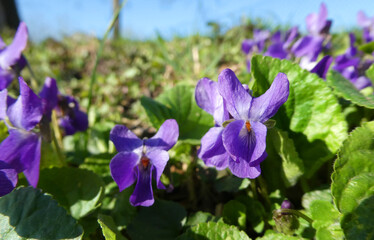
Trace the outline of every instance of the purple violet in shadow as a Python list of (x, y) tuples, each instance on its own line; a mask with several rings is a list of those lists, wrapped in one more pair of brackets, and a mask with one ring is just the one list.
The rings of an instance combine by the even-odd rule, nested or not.
[(57, 86), (56, 80), (48, 77), (45, 81), (43, 88), (39, 94), (42, 99), (43, 109), (45, 118), (50, 122), (52, 110), (55, 109), (58, 115), (59, 119), (59, 124), (63, 129), (65, 135), (72, 135), (78, 131), (85, 131), (88, 127), (88, 118), (87, 114), (80, 110), (79, 104), (75, 98), (71, 96), (66, 96), (59, 93)]

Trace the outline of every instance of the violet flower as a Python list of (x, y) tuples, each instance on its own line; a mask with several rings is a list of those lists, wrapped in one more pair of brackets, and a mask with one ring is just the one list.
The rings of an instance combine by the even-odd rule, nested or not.
[(9, 132), (9, 136), (0, 143), (0, 152), (2, 153), (1, 160), (5, 162), (18, 172), (17, 173), (23, 172), (30, 185), (36, 188), (39, 178), (39, 174), (41, 142), (41, 138), (39, 134), (32, 131), (41, 120), (43, 115), (43, 112), (41, 100), (27, 85), (21, 77), (19, 78), (20, 90), (20, 95), (16, 101), (9, 99), (7, 95), (7, 90), (5, 89), (0, 92), (0, 119), (9, 121), (10, 125), (8, 125)]
[(196, 90), (196, 96), (197, 104), (206, 111), (214, 116), (216, 122), (216, 126), (212, 128), (206, 133), (202, 139), (199, 155), (208, 165), (213, 165), (221, 169), (228, 166), (232, 173), (236, 176), (242, 178), (256, 178), (261, 174), (260, 164), (267, 156), (265, 151), (266, 147), (266, 141), (267, 127), (263, 124), (275, 114), (281, 105), (288, 99), (289, 91), (289, 83), (286, 75), (280, 72), (274, 80), (270, 88), (262, 95), (256, 98), (252, 97), (230, 69), (225, 69), (220, 74), (218, 78), (218, 83), (213, 82), (208, 79), (203, 79), (199, 81)]
[(313, 36), (309, 35), (301, 38), (295, 42), (291, 49), (292, 53), (297, 57), (300, 58), (300, 65), (301, 67), (309, 70), (313, 68), (315, 66), (315, 62), (323, 48), (323, 46), (324, 38), (319, 36)]
[(207, 78), (202, 78), (197, 84), (195, 91), (195, 98), (197, 105), (208, 113), (212, 115), (215, 121), (215, 126), (210, 129), (201, 139), (201, 147), (198, 153), (198, 157), (202, 159), (207, 166), (211, 167), (215, 167), (219, 170), (227, 168), (229, 163), (229, 155), (225, 149), (223, 145), (222, 138), (222, 133), (224, 129), (223, 124), (225, 121), (229, 120), (229, 114), (226, 108), (222, 97), (219, 93), (218, 88), (218, 83), (211, 80)]
[(17, 71), (18, 73), (26, 64), (26, 59), (22, 56), (22, 52), (25, 48), (27, 43), (28, 38), (28, 34), (26, 24), (23, 22), (21, 22), (14, 37), (13, 41), (8, 47), (0, 37), (0, 90), (4, 89), (11, 83), (15, 76)]
[(274, 58), (285, 59), (289, 58), (290, 49), (289, 48), (293, 41), (297, 38), (298, 34), (298, 29), (297, 27), (293, 27), (284, 34), (283, 34), (279, 31), (276, 32), (271, 39), (272, 41), (264, 55), (274, 57)]
[(270, 31), (266, 30), (255, 29), (253, 33), (253, 39), (247, 39), (243, 40), (241, 48), (242, 48), (243, 53), (247, 55), (246, 66), (247, 64), (247, 71), (250, 72), (250, 58), (253, 53), (260, 53), (264, 51), (266, 41), (269, 39), (270, 35)]
[(174, 146), (178, 139), (179, 133), (177, 122), (173, 119), (169, 119), (162, 124), (156, 135), (149, 139), (140, 139), (126, 127), (121, 125), (117, 125), (111, 130), (110, 139), (114, 144), (119, 153), (113, 157), (110, 163), (111, 175), (121, 191), (132, 185), (137, 180), (134, 191), (130, 197), (130, 203), (134, 206), (151, 206), (154, 202), (152, 186), (152, 174), (155, 179), (157, 184), (157, 188), (162, 189), (166, 189), (160, 180), (160, 178), (169, 159), (168, 150)]
[(309, 33), (314, 36), (319, 36), (323, 35), (328, 34), (332, 23), (332, 21), (327, 19), (328, 12), (325, 4), (321, 2), (319, 13), (312, 13), (307, 16), (306, 19), (307, 28)]
[(354, 45), (355, 41), (355, 35), (351, 32), (349, 36), (350, 38), (350, 46), (345, 53), (336, 57), (335, 62), (333, 69), (339, 72), (346, 78), (351, 81), (352, 84), (359, 90), (363, 89), (371, 85), (371, 81), (363, 74), (365, 70), (369, 68), (372, 63), (371, 60), (361, 63), (361, 58), (356, 54), (358, 53), (357, 49)]
[(5, 195), (9, 193), (16, 187), (18, 180), (18, 176), (16, 170), (10, 166), (10, 165), (3, 161), (0, 161), (0, 197)]
[(79, 104), (75, 98), (71, 96), (67, 96), (59, 95), (58, 102), (58, 107), (62, 115), (59, 121), (59, 124), (64, 130), (65, 135), (73, 135), (75, 132), (80, 131), (85, 131), (88, 127), (88, 118), (87, 114), (80, 110), (80, 108)]
[(56, 109), (59, 118), (59, 125), (63, 128), (65, 135), (72, 135), (78, 131), (85, 131), (88, 127), (88, 118), (87, 114), (80, 110), (79, 104), (74, 97), (70, 96), (66, 96), (59, 93), (55, 79), (51, 78), (46, 78), (45, 83), (42, 90), (38, 95), (42, 98), (43, 108), (43, 112), (45, 113), (45, 117), (50, 121), (51, 113), (53, 109)]
[(370, 42), (374, 40), (374, 17), (368, 18), (363, 11), (359, 11), (357, 15), (357, 24), (363, 28), (363, 38), (365, 41), (366, 42)]
[(312, 70), (309, 71), (312, 73), (316, 73), (320, 78), (325, 79), (326, 77), (326, 75), (330, 66), (333, 61), (333, 57), (326, 55), (320, 60)]

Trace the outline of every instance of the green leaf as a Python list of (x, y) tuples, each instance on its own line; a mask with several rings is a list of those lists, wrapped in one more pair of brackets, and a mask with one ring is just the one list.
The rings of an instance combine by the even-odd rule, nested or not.
[(349, 213), (345, 214), (342, 219), (341, 224), (342, 228), (343, 228), (346, 239), (351, 240), (370, 239), (374, 239), (374, 227), (373, 229), (374, 223), (373, 219), (374, 205), (374, 195), (364, 200), (357, 206), (355, 210)]
[(302, 198), (302, 205), (304, 208), (305, 209), (309, 209), (311, 204), (314, 200), (322, 200), (331, 202), (332, 200), (331, 190), (330, 189), (326, 189), (324, 190), (317, 190), (305, 193)]
[(106, 240), (125, 240), (126, 238), (118, 231), (116, 226), (112, 218), (112, 217), (105, 215), (100, 214), (98, 219), (98, 223), (99, 223), (102, 230), (104, 236)]
[[(332, 176), (333, 183), (331, 187), (335, 202), (339, 210), (343, 213), (352, 211), (358, 203), (355, 201), (348, 200), (345, 198), (358, 198), (358, 201), (362, 201), (365, 197), (368, 191), (370, 191), (370, 184), (371, 180), (367, 176), (356, 178), (362, 174), (364, 175), (374, 173), (374, 151), (373, 147), (374, 143), (374, 122), (369, 122), (360, 127), (355, 129), (344, 143), (338, 154), (338, 158), (334, 165), (334, 172)], [(360, 182), (360, 186), (356, 184)]]
[(329, 85), (334, 89), (334, 91), (337, 95), (358, 105), (361, 106), (372, 109), (374, 108), (374, 96), (372, 95), (366, 96), (364, 95), (358, 90), (356, 88), (349, 80), (345, 78), (339, 73), (334, 71), (330, 71), (327, 76), (326, 80)]
[(74, 218), (78, 219), (85, 216), (98, 207), (103, 196), (104, 190), (104, 184), (101, 178), (92, 172), (84, 169), (63, 167), (64, 168), (57, 168), (45, 169), (41, 171), (38, 187), (44, 191), (50, 193), (58, 201), (60, 205), (66, 208)]
[(280, 72), (286, 73), (290, 83), (290, 92), (288, 100), (280, 109), (274, 117), (277, 123), (277, 127), (283, 130), (291, 130), (295, 133), (292, 135), (299, 157), (303, 160), (306, 173), (306, 177), (310, 177), (324, 162), (332, 157), (347, 136), (347, 124), (338, 101), (330, 89), (323, 80), (316, 75), (300, 68), (300, 66), (287, 60), (281, 60), (257, 55), (252, 58), (251, 66), (253, 75), (255, 79), (254, 92), (256, 96), (263, 94), (270, 86), (277, 74)]
[(260, 201), (254, 199), (246, 195), (240, 195), (235, 199), (238, 201), (244, 205), (245, 205), (246, 211), (246, 215), (249, 216), (247, 220), (249, 221), (252, 227), (255, 232), (260, 233), (263, 231), (265, 224), (264, 219), (267, 213), (266, 212), (263, 206)]
[(269, 137), (276, 151), (282, 160), (282, 169), (286, 179), (286, 185), (291, 186), (295, 185), (298, 179), (304, 172), (304, 165), (302, 161), (299, 157), (296, 151), (293, 140), (289, 138), (288, 133), (279, 129), (274, 128), (268, 131)]
[(186, 212), (184, 208), (180, 205), (174, 202), (170, 202), (161, 200), (156, 200), (153, 206), (140, 208), (138, 213), (129, 225), (127, 229), (128, 233), (132, 240), (149, 239), (155, 239), (153, 240), (162, 239), (175, 239), (179, 235), (184, 223), (186, 216)]
[(216, 180), (214, 184), (214, 187), (217, 192), (237, 192), (248, 187), (250, 183), (250, 180), (245, 178), (239, 178), (235, 176), (231, 175), (223, 177), (222, 177)]
[(298, 240), (303, 239), (305, 238), (295, 237), (291, 236), (280, 233), (277, 233), (271, 230), (268, 230), (264, 236), (256, 239), (259, 240)]
[(130, 204), (129, 199), (134, 190), (134, 186), (133, 188), (132, 186), (125, 189), (121, 192), (116, 195), (115, 197), (115, 201), (113, 211), (111, 212), (111, 216), (112, 216), (117, 226), (124, 228), (128, 226), (132, 221), (136, 214), (136, 208)]
[(360, 127), (355, 129), (344, 143), (338, 154), (338, 158), (334, 165), (334, 172), (332, 176), (332, 193), (336, 204), (338, 208), (343, 215), (341, 221), (341, 225), (347, 239), (370, 239), (374, 237), (374, 231), (373, 227), (374, 223), (373, 215), (374, 207), (374, 151), (373, 147), (374, 143), (374, 122), (367, 122)]
[(186, 223), (185, 226), (193, 226), (198, 224), (207, 222), (212, 221), (216, 222), (218, 221), (218, 217), (214, 216), (211, 214), (207, 212), (198, 211), (189, 217), (188, 218)]
[(330, 225), (335, 222), (338, 222), (340, 215), (340, 214), (331, 202), (322, 200), (315, 200), (310, 204), (310, 208), (309, 210), (311, 214), (311, 218), (315, 221), (313, 221), (313, 227), (317, 229), (321, 227), (325, 227)]
[(4, 121), (0, 121), (0, 141), (2, 142), (8, 135), (8, 129)]
[(372, 54), (374, 50), (374, 41), (372, 42), (366, 43), (359, 46), (358, 48), (359, 50), (369, 54)]
[(248, 240), (250, 239), (244, 231), (241, 231), (234, 226), (230, 226), (220, 221), (219, 222), (215, 222), (201, 223), (194, 226), (190, 229), (178, 239), (185, 239), (206, 240)]
[(21, 187), (6, 195), (0, 198), (0, 239), (10, 239), (15, 240), (22, 239), (82, 239), (83, 229), (77, 224), (76, 220), (71, 217), (67, 213), (62, 207), (58, 206), (58, 203), (49, 196), (41, 192), (40, 190), (29, 187), (25, 188)]
[(230, 225), (234, 225), (239, 226), (240, 229), (245, 229), (246, 227), (246, 206), (238, 201), (236, 200), (230, 200), (229, 202), (224, 205), (222, 214), (224, 222)]
[(371, 65), (366, 71), (366, 73), (365, 71), (367, 77), (371, 80), (373, 86), (374, 84), (374, 65)]
[(179, 139), (189, 141), (194, 144), (199, 144), (201, 138), (213, 125), (213, 117), (198, 107), (195, 102), (194, 95), (194, 87), (188, 85), (180, 84), (169, 90), (165, 91), (154, 100), (144, 97), (141, 98), (141, 103), (145, 110), (152, 124), (155, 128), (159, 128), (164, 121), (171, 118), (176, 120), (178, 122), (180, 134), (179, 135)]

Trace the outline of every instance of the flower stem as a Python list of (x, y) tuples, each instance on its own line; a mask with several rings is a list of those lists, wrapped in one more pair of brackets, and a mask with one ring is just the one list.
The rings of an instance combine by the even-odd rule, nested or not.
[(52, 132), (51, 130), (52, 140), (54, 145), (59, 161), (62, 166), (66, 165), (65, 164), (64, 158), (61, 150), (62, 148), (62, 144), (61, 140), (62, 138), (58, 124), (56, 113), (55, 111), (52, 111)]
[(87, 112), (89, 115), (89, 111), (92, 105), (93, 90), (96, 82), (96, 75), (98, 64), (102, 54), (104, 47), (105, 42), (108, 37), (110, 32), (114, 26), (121, 10), (124, 6), (127, 1), (128, 0), (124, 0), (120, 6), (115, 12), (113, 17), (103, 37), (100, 42), (99, 48), (97, 53), (95, 62), (90, 81), (89, 90)]
[(270, 207), (271, 209), (271, 203), (270, 199), (268, 195), (267, 186), (266, 188), (266, 183), (263, 177), (261, 175), (257, 178), (257, 182), (258, 180), (260, 190), (259, 191), (261, 195), (265, 201), (269, 209)]
[(313, 220), (304, 214), (296, 210), (292, 209), (280, 209), (276, 210), (276, 211), (282, 214), (287, 214), (296, 215), (294, 216), (300, 217), (304, 219), (310, 223), (308, 224), (312, 224), (313, 222)]

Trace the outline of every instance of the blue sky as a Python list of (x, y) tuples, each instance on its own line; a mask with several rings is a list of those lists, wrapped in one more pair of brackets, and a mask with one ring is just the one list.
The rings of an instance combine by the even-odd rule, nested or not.
[[(143, 39), (155, 37), (157, 32), (167, 38), (176, 35), (188, 35), (196, 32), (205, 33), (208, 29), (206, 25), (208, 21), (220, 22), (225, 29), (240, 23), (241, 19), (246, 18), (254, 19), (259, 17), (270, 21), (275, 24), (283, 24), (298, 25), (301, 30), (305, 29), (305, 18), (310, 12), (318, 12), (320, 1), (314, 0), (245, 0), (233, 0), (229, 1), (225, 0), (128, 0), (121, 14), (121, 32), (124, 37)], [(112, 17), (112, 0), (17, 0), (19, 12), (22, 19), (28, 26), (32, 41), (38, 41), (48, 37), (60, 38), (78, 32), (82, 32), (99, 37), (103, 35)], [(329, 16), (333, 21), (332, 31), (338, 31), (351, 28), (356, 26), (356, 15), (359, 10), (364, 10), (367, 15), (374, 16), (374, 0), (358, 0), (354, 1), (342, 0), (326, 0), (326, 4), (329, 12)]]

